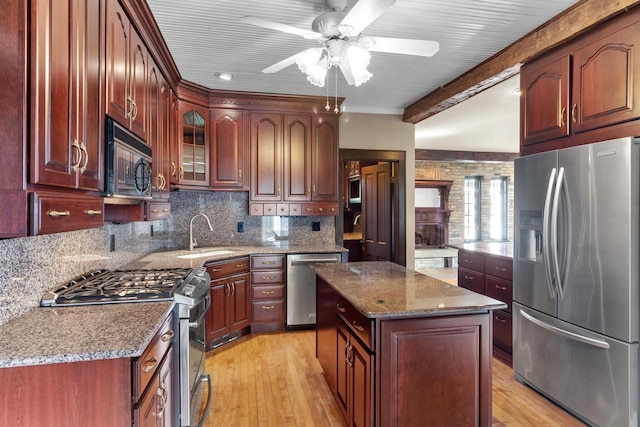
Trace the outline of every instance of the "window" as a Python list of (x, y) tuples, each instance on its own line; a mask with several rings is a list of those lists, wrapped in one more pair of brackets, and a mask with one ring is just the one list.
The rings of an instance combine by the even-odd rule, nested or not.
[(490, 194), (490, 240), (507, 240), (507, 204), (508, 196), (507, 192), (508, 178), (504, 176), (491, 177)]
[(466, 176), (464, 182), (464, 241), (479, 241), (481, 236), (480, 232), (481, 216), (481, 176)]

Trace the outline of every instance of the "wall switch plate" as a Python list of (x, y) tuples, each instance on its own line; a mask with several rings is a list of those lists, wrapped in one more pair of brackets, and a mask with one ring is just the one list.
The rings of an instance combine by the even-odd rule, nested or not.
[(320, 222), (312, 222), (312, 231), (320, 231)]
[(245, 231), (245, 223), (243, 222), (238, 222), (237, 225), (237, 232), (242, 233), (246, 232)]

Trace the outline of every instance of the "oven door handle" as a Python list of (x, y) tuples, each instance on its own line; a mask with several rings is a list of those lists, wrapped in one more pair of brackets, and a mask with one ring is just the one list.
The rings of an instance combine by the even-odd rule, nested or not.
[(199, 327), (203, 320), (204, 320), (208, 310), (209, 310), (211, 303), (210, 297), (208, 294), (205, 298), (206, 305), (204, 310), (197, 320), (193, 322), (189, 322), (189, 327), (191, 328), (195, 328)]
[(204, 410), (200, 420), (196, 426), (199, 427), (203, 427), (207, 417), (208, 412), (210, 407), (211, 399), (212, 388), (210, 376), (209, 374), (205, 374), (200, 376), (199, 381), (207, 383), (207, 399)]

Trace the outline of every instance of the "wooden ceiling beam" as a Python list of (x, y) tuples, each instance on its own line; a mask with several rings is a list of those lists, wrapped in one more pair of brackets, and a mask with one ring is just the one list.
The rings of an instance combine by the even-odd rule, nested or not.
[(438, 89), (428, 94), (404, 110), (403, 121), (415, 124), (446, 109), (462, 102), (480, 92), (518, 73), (521, 64), (585, 32), (598, 24), (626, 11), (639, 4), (640, 0), (583, 0), (558, 15), (482, 63)]

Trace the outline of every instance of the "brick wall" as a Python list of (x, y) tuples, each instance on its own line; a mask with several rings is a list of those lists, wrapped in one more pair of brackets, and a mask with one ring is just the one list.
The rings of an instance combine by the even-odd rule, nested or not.
[(469, 176), (482, 176), (481, 198), (482, 202), (481, 209), (481, 241), (489, 241), (490, 181), (493, 176), (508, 176), (508, 221), (507, 232), (509, 241), (513, 241), (513, 205), (514, 169), (513, 162), (451, 162), (416, 160), (415, 165), (415, 180), (430, 179), (453, 180), (453, 185), (450, 192), (449, 207), (452, 211), (449, 224), (449, 244), (459, 244), (464, 242), (464, 177)]

